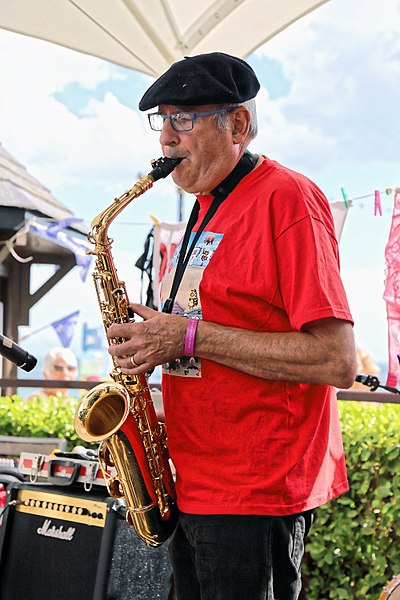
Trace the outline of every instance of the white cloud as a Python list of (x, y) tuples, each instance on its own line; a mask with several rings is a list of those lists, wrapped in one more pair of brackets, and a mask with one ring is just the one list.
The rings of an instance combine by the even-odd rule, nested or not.
[(79, 80), (86, 89), (94, 89), (98, 84), (111, 76), (110, 66), (107, 62), (96, 59), (41, 40), (3, 30), (0, 30), (0, 50), (2, 57), (0, 67), (1, 76), (13, 87), (7, 88), (10, 94), (2, 94), (2, 101), (11, 96), (18, 100), (21, 93), (21, 101), (30, 102), (32, 97), (36, 99), (53, 93), (64, 88), (71, 81)]
[(258, 119), (260, 134), (253, 143), (253, 149), (267, 154), (271, 157), (293, 168), (298, 169), (304, 164), (305, 156), (309, 172), (311, 169), (315, 172), (324, 168), (326, 163), (326, 156), (336, 157), (338, 153), (338, 140), (333, 136), (328, 136), (319, 128), (304, 120), (292, 121), (286, 116), (279, 101), (269, 99), (268, 91), (262, 87), (257, 97)]
[[(400, 1), (394, 0), (378, 3), (374, 0), (365, 0), (361, 3), (347, 0), (332, 0), (299, 21), (257, 50), (256, 55), (280, 62), (284, 75), (292, 82), (289, 93), (275, 101), (276, 110), (291, 131), (282, 133), (282, 146), (288, 141), (288, 152), (283, 158), (292, 162), (292, 130), (301, 127), (306, 131), (305, 148), (300, 128), (297, 144), (299, 155), (296, 166), (307, 170), (309, 174), (325, 178), (328, 185), (333, 183), (329, 178), (329, 171), (334, 172), (336, 177), (348, 178), (350, 167), (359, 180), (367, 176), (379, 178), (381, 169), (396, 171), (400, 130), (398, 115), (400, 92), (398, 85), (400, 66), (400, 36)], [(310, 152), (307, 142), (311, 131), (315, 150)], [(314, 155), (323, 156), (323, 166), (315, 162)], [(314, 169), (322, 166), (322, 172)]]
[(153, 155), (158, 144), (155, 137), (149, 136), (144, 118), (118, 100), (110, 90), (101, 101), (91, 98), (82, 117), (77, 116), (53, 96), (56, 91), (61, 91), (72, 82), (78, 83), (83, 88), (94, 90), (99, 84), (108, 80), (112, 87), (113, 67), (102, 61), (33, 39), (0, 31), (0, 44), (3, 59), (0, 68), (0, 78), (3, 92), (0, 96), (1, 132), (3, 145), (32, 171), (47, 187), (53, 189), (61, 184), (76, 183), (83, 178), (96, 180), (98, 184), (129, 176), (139, 154), (139, 159)]

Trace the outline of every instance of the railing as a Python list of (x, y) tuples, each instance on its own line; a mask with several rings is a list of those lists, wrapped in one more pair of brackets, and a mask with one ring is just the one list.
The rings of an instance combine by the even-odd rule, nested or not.
[[(100, 381), (92, 381), (82, 380), (66, 381), (54, 380), (32, 379), (4, 378), (0, 378), (0, 387), (2, 390), (2, 395), (11, 395), (15, 393), (17, 388), (44, 388), (59, 388), (88, 390), (102, 382)], [(340, 400), (383, 403), (400, 403), (400, 395), (384, 391), (372, 391), (367, 389), (365, 390), (337, 390), (337, 397)], [(150, 388), (161, 389), (161, 385), (151, 383)], [(5, 391), (3, 390), (14, 390), (12, 391)]]
[[(75, 380), (71, 381), (57, 380), (31, 379), (7, 378), (0, 378), (0, 384), (1, 394), (5, 396), (9, 396), (16, 393), (17, 388), (53, 388), (57, 389), (61, 388), (66, 389), (78, 389), (87, 390), (91, 389), (103, 381), (101, 380)], [(155, 384), (151, 383), (152, 388), (160, 389), (161, 388), (160, 384)]]
[(388, 403), (400, 404), (400, 395), (395, 394), (388, 392), (369, 391), (348, 390), (337, 390), (337, 396), (338, 400), (354, 401), (365, 402)]
[(0, 387), (3, 388), (10, 387), (15, 389), (18, 388), (44, 388), (42, 387), (51, 388), (61, 388), (59, 387), (70, 389), (90, 389), (99, 383), (99, 381), (75, 380), (71, 381), (57, 380), (31, 379), (5, 378), (0, 378)]

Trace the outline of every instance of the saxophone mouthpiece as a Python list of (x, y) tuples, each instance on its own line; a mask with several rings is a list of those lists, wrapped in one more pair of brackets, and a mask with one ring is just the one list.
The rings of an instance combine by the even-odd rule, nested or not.
[(157, 160), (151, 161), (153, 169), (149, 174), (154, 181), (167, 177), (182, 160), (182, 158), (172, 158), (162, 157)]

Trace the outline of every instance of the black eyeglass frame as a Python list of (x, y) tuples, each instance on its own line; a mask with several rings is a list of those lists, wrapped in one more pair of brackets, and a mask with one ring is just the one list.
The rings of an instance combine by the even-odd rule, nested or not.
[[(194, 127), (194, 122), (196, 118), (201, 117), (209, 116), (222, 113), (234, 111), (236, 107), (226, 107), (228, 108), (215, 109), (211, 111), (205, 111), (201, 112), (193, 113), (182, 111), (178, 113), (174, 113), (169, 115), (165, 115), (159, 112), (150, 113), (147, 115), (150, 127), (154, 131), (162, 131), (162, 128), (166, 120), (169, 120), (172, 127), (176, 132), (185, 132), (192, 131)], [(186, 129), (178, 129), (174, 122), (174, 118), (184, 115), (191, 119), (191, 124), (190, 128)], [(154, 123), (151, 122), (154, 116), (162, 117), (163, 121), (161, 128), (154, 127)]]

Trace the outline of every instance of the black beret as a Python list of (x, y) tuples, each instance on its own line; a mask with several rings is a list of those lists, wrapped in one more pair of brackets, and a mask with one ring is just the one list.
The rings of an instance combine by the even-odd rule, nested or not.
[(162, 104), (189, 106), (196, 105), (240, 103), (255, 97), (260, 87), (259, 82), (251, 66), (241, 59), (224, 53), (215, 52), (186, 58), (175, 63), (162, 75), (157, 79), (145, 93), (139, 103), (139, 110), (144, 111)]

